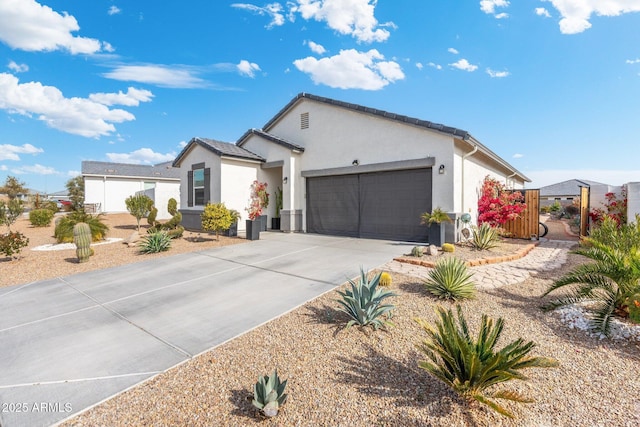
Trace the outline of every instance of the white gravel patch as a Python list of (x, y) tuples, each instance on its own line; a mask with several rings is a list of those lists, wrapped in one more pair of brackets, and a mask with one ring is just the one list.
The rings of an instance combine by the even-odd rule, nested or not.
[[(31, 250), (36, 251), (54, 251), (76, 249), (76, 245), (73, 243), (62, 243), (58, 244), (47, 244), (38, 246), (31, 249)], [(91, 246), (95, 246), (113, 243), (118, 242), (124, 240), (121, 238), (107, 238), (102, 241), (96, 243), (92, 243)]]
[[(601, 340), (607, 338), (604, 334), (592, 331), (590, 328), (589, 313), (585, 308), (576, 304), (559, 308), (553, 311), (560, 315), (561, 321), (571, 329), (578, 329), (586, 332), (589, 336), (597, 338)], [(640, 325), (634, 325), (625, 323), (615, 318), (611, 320), (610, 338), (616, 340), (633, 340), (640, 341)]]

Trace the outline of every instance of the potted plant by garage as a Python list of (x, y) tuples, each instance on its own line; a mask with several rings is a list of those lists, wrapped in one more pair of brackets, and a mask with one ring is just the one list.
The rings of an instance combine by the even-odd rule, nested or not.
[(421, 215), (421, 224), (428, 225), (429, 229), (428, 238), (429, 244), (440, 246), (445, 242), (445, 228), (444, 223), (453, 222), (445, 211), (438, 207), (432, 210), (432, 212), (426, 212)]
[(229, 211), (231, 215), (232, 219), (232, 223), (229, 229), (224, 232), (224, 235), (228, 237), (236, 237), (237, 235), (238, 226), (238, 222), (241, 218), (241, 215), (237, 210), (231, 209)]
[(252, 190), (257, 198), (260, 204), (261, 208), (260, 221), (261, 219), (261, 231), (267, 231), (267, 215), (262, 213), (266, 210), (269, 204), (269, 193), (266, 191), (267, 187), (267, 182), (260, 182), (256, 180), (252, 185)]
[[(252, 183), (248, 209), (246, 208), (249, 218), (246, 222), (246, 238), (249, 240), (258, 240), (260, 231), (263, 231), (263, 227), (261, 217), (266, 202), (268, 206), (268, 193), (266, 193), (266, 188), (267, 184), (256, 180)], [(266, 228), (266, 218), (265, 220), (265, 230)]]
[(270, 227), (274, 230), (280, 230), (281, 224), (280, 212), (282, 208), (283, 198), (283, 191), (279, 186), (275, 192), (275, 204), (276, 202), (275, 211), (275, 216), (272, 220), (272, 227)]

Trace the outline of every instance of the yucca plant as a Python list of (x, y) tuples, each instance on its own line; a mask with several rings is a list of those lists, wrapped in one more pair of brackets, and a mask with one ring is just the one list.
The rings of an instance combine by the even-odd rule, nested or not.
[(500, 238), (497, 228), (492, 227), (488, 223), (484, 223), (479, 226), (472, 227), (472, 237), (470, 240), (471, 245), (478, 250), (487, 250), (495, 247), (498, 245)]
[(284, 391), (288, 380), (281, 382), (277, 374), (277, 370), (276, 370), (270, 375), (260, 376), (257, 383), (254, 386), (254, 396), (253, 405), (261, 411), (266, 417), (273, 417), (277, 415), (280, 407), (286, 402), (288, 395)]
[(392, 324), (381, 317), (395, 308), (392, 304), (383, 304), (383, 300), (396, 295), (396, 294), (379, 286), (380, 279), (382, 272), (378, 273), (369, 281), (367, 272), (360, 268), (360, 281), (349, 280), (350, 290), (338, 291), (342, 298), (338, 301), (341, 306), (339, 309), (347, 314), (351, 319), (346, 326), (347, 328), (353, 325), (357, 325), (362, 327), (371, 325), (375, 329)]
[(143, 237), (139, 244), (139, 251), (146, 254), (155, 253), (166, 251), (170, 249), (171, 245), (171, 239), (169, 235), (164, 231), (159, 231), (147, 235)]
[(611, 323), (614, 317), (627, 317), (629, 313), (629, 297), (640, 292), (640, 240), (636, 239), (638, 228), (633, 224), (612, 227), (608, 222), (613, 220), (605, 219), (603, 226), (607, 232), (596, 232), (582, 241), (582, 247), (573, 252), (595, 261), (591, 263), (579, 265), (570, 272), (556, 281), (544, 292), (543, 296), (562, 288), (567, 291), (564, 296), (545, 304), (541, 307), (547, 311), (563, 306), (584, 302), (591, 302), (587, 307), (590, 313), (590, 326), (593, 331), (609, 336)]
[(454, 257), (448, 257), (438, 261), (433, 269), (429, 272), (429, 276), (424, 283), (426, 290), (436, 297), (443, 299), (457, 300), (474, 298), (476, 291), (475, 283), (472, 280), (473, 275), (468, 269), (465, 263), (461, 259)]
[(477, 339), (472, 337), (460, 306), (456, 306), (457, 312), (457, 323), (456, 317), (451, 309), (446, 310), (439, 306), (435, 308), (438, 318), (433, 326), (421, 319), (416, 319), (428, 336), (418, 347), (426, 356), (427, 360), (420, 361), (419, 366), (445, 383), (464, 398), (477, 401), (508, 417), (514, 417), (511, 413), (494, 399), (501, 399), (525, 403), (534, 401), (517, 392), (504, 390), (493, 392), (486, 390), (492, 386), (515, 379), (526, 380), (526, 376), (521, 373), (521, 369), (533, 367), (557, 367), (559, 362), (551, 358), (527, 356), (536, 344), (519, 338), (499, 350), (495, 348), (504, 326), (502, 317), (495, 321), (483, 314)]

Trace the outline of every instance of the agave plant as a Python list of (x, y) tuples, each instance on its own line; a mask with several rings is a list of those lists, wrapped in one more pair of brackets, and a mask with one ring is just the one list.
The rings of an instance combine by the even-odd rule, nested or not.
[(487, 250), (493, 248), (497, 246), (500, 238), (498, 230), (487, 223), (484, 223), (479, 226), (474, 226), (472, 229), (472, 237), (470, 240), (471, 245), (478, 250)]
[(478, 338), (472, 338), (460, 306), (456, 306), (457, 312), (457, 323), (453, 312), (438, 306), (435, 310), (439, 318), (433, 326), (421, 319), (416, 319), (429, 337), (418, 346), (427, 357), (427, 360), (420, 361), (419, 366), (444, 382), (464, 398), (477, 401), (508, 417), (514, 417), (511, 413), (494, 399), (501, 399), (524, 403), (529, 403), (534, 401), (517, 392), (505, 390), (491, 392), (486, 389), (494, 385), (515, 379), (526, 380), (526, 376), (521, 373), (521, 369), (533, 367), (557, 367), (559, 362), (551, 358), (527, 356), (536, 344), (519, 338), (499, 350), (495, 349), (505, 323), (501, 317), (495, 322), (484, 314), (482, 318)]
[(556, 281), (545, 291), (544, 296), (558, 289), (568, 290), (564, 296), (546, 303), (542, 308), (548, 311), (562, 306), (585, 302), (591, 303), (588, 307), (590, 314), (590, 328), (609, 337), (611, 322), (614, 317), (627, 317), (629, 313), (629, 297), (640, 292), (640, 240), (629, 236), (637, 236), (638, 228), (634, 224), (611, 227), (607, 222), (612, 220), (606, 219), (604, 225), (606, 232), (596, 232), (584, 240), (581, 247), (574, 252), (590, 259), (595, 262), (581, 265)]
[(438, 298), (455, 300), (475, 298), (476, 290), (475, 285), (472, 279), (473, 275), (468, 269), (465, 263), (457, 257), (448, 257), (438, 261), (435, 266), (429, 273), (429, 277), (424, 283), (426, 290)]
[(254, 396), (253, 405), (261, 411), (266, 417), (273, 417), (277, 415), (280, 407), (286, 402), (288, 395), (284, 391), (288, 380), (281, 382), (276, 370), (270, 375), (260, 376), (257, 383), (254, 386)]
[(171, 237), (164, 231), (159, 231), (147, 235), (143, 238), (139, 244), (139, 251), (146, 254), (155, 253), (166, 251), (170, 249), (171, 245)]
[(386, 326), (391, 323), (381, 318), (383, 314), (388, 313), (394, 308), (394, 305), (388, 304), (383, 304), (383, 300), (396, 295), (396, 294), (379, 286), (380, 279), (382, 273), (377, 273), (370, 281), (367, 274), (361, 267), (359, 282), (349, 279), (350, 290), (338, 291), (342, 298), (338, 301), (341, 306), (339, 309), (347, 314), (351, 319), (346, 326), (347, 328), (356, 324), (362, 327), (371, 325), (375, 329)]

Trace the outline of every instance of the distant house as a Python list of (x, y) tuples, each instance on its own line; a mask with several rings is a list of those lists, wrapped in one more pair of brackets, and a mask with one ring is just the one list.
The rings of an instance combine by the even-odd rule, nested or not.
[(97, 212), (112, 213), (127, 212), (125, 199), (139, 192), (143, 192), (151, 198), (158, 209), (158, 219), (165, 219), (171, 217), (167, 211), (168, 199), (173, 198), (180, 203), (180, 170), (172, 166), (171, 162), (154, 165), (141, 165), (91, 161), (82, 161), (82, 172), (85, 188), (85, 204), (91, 207)]
[[(281, 230), (359, 237), (414, 241), (425, 241), (427, 229), (420, 222), (420, 214), (438, 207), (455, 216), (464, 213), (476, 214), (479, 189), (485, 176), (495, 177), (510, 188), (521, 189), (529, 179), (464, 130), (397, 114), (304, 93), (294, 98), (260, 129), (250, 129), (234, 144), (194, 137), (173, 162), (181, 171), (181, 209), (185, 228), (200, 228), (199, 217), (207, 202), (224, 202), (228, 207), (240, 211), (245, 219), (250, 184), (256, 179), (267, 183), (271, 201), (265, 214), (271, 218), (275, 215), (274, 193), (279, 187), (283, 192), (283, 204), (281, 212)], [(449, 229), (446, 233), (451, 236), (457, 231)], [(244, 229), (244, 221), (240, 221), (239, 230)]]
[(609, 185), (598, 182), (587, 180), (572, 179), (542, 187), (540, 189), (540, 202), (541, 206), (551, 205), (557, 201), (563, 205), (571, 204), (580, 197), (580, 188), (585, 186), (586, 188), (607, 186)]

